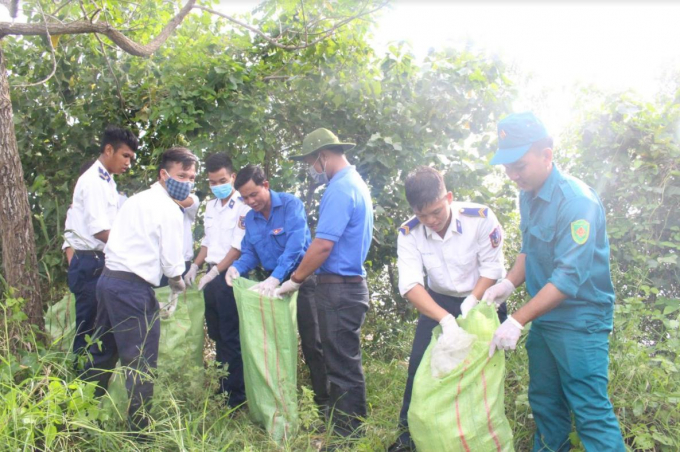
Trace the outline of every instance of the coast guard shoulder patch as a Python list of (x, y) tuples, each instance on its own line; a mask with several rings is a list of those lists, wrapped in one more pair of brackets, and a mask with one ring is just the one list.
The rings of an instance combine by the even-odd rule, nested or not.
[(499, 224), (489, 235), (491, 246), (494, 248), (498, 247), (501, 244), (502, 240), (502, 232)]

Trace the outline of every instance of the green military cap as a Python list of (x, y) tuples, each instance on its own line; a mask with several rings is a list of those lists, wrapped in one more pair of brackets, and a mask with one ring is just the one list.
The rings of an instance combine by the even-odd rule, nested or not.
[(327, 129), (323, 128), (318, 128), (306, 136), (303, 141), (301, 154), (291, 156), (290, 158), (298, 161), (302, 160), (307, 156), (322, 149), (336, 149), (344, 152), (353, 149), (356, 145), (353, 143), (341, 143), (336, 135)]

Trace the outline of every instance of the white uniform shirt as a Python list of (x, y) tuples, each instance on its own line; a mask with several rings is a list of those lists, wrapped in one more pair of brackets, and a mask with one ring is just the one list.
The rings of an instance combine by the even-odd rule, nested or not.
[(194, 250), (194, 243), (192, 230), (192, 226), (196, 218), (199, 207), (199, 200), (197, 196), (193, 194), (189, 195), (194, 201), (192, 205), (184, 209), (184, 218), (183, 222), (184, 226), (184, 234), (183, 249), (185, 262), (193, 260)]
[(201, 242), (201, 246), (205, 246), (207, 250), (206, 262), (210, 264), (216, 264), (223, 260), (226, 255), (232, 247), (240, 250), (242, 240), (245, 235), (245, 217), (250, 208), (242, 200), (238, 192), (234, 191), (233, 195), (229, 199), (223, 206), (220, 199), (210, 200), (206, 207), (204, 220), (205, 236)]
[(100, 251), (104, 249), (104, 242), (94, 238), (94, 234), (111, 229), (113, 222), (118, 210), (119, 196), (113, 176), (109, 174), (98, 159), (94, 164), (80, 176), (76, 184), (70, 214), (66, 217), (71, 223), (65, 228), (73, 230), (72, 234), (67, 232), (65, 237), (70, 246), (76, 250), (95, 250)]
[(69, 207), (66, 214), (65, 225), (64, 230), (65, 228), (64, 236), (65, 240), (62, 246), (62, 251), (69, 247), (72, 247), (71, 241), (73, 236), (71, 232), (67, 232), (73, 229), (73, 218), (74, 216), (72, 207)]
[(131, 272), (155, 286), (159, 285), (162, 275), (170, 278), (181, 275), (185, 269), (183, 253), (183, 214), (181, 209), (172, 199), (164, 188), (157, 182), (148, 189), (129, 198), (122, 207), (113, 224), (105, 250), (106, 258), (106, 267), (111, 270)]
[[(496, 280), (505, 276), (504, 258), (502, 248), (502, 228), (492, 211), (484, 206), (473, 203), (454, 203), (452, 205), (452, 219), (444, 238), (429, 228), (419, 223), (415, 217), (400, 228), (398, 239), (398, 255), (399, 289), (402, 296), (418, 284), (425, 286), (423, 268), (427, 274), (429, 288), (440, 294), (457, 297), (465, 297), (470, 294), (480, 276)], [(461, 214), (462, 210), (472, 215)]]

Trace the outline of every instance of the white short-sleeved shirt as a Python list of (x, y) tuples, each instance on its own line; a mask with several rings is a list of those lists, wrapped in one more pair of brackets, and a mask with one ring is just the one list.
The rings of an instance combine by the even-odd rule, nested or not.
[(418, 284), (424, 286), (424, 270), (427, 275), (429, 288), (440, 294), (457, 297), (464, 297), (470, 294), (480, 276), (492, 279), (499, 279), (505, 276), (504, 258), (502, 248), (502, 229), (492, 210), (480, 204), (453, 202), (452, 207), (452, 219), (444, 237), (423, 225), (415, 217), (401, 226), (398, 238), (398, 255), (399, 289), (402, 296)]
[(184, 257), (185, 261), (190, 261), (193, 259), (194, 251), (194, 243), (192, 230), (192, 226), (196, 218), (199, 207), (199, 198), (194, 194), (189, 195), (194, 201), (192, 205), (184, 209), (184, 217), (183, 222), (184, 226), (183, 247)]
[(64, 235), (64, 242), (62, 246), (62, 251), (69, 247), (72, 247), (71, 241), (72, 239), (72, 233), (67, 231), (73, 230), (73, 218), (74, 216), (72, 206), (67, 210), (64, 229), (65, 230)]
[(122, 207), (114, 222), (104, 251), (106, 255), (106, 267), (111, 270), (131, 272), (153, 285), (158, 285), (163, 274), (169, 278), (181, 275), (185, 269), (183, 250), (183, 214), (179, 205), (173, 201), (165, 189), (157, 182), (148, 189), (129, 198)]
[(76, 250), (95, 250), (100, 251), (104, 249), (105, 243), (95, 238), (94, 234), (111, 229), (113, 222), (118, 210), (119, 197), (113, 175), (109, 174), (100, 161), (96, 160), (94, 164), (80, 176), (75, 187), (72, 204), (67, 219), (69, 223), (65, 228), (73, 231), (65, 233), (65, 238), (68, 244)]
[(243, 201), (238, 192), (235, 191), (223, 206), (220, 199), (215, 199), (208, 201), (206, 208), (204, 220), (205, 236), (201, 242), (201, 246), (205, 246), (207, 250), (206, 262), (210, 264), (216, 264), (222, 261), (231, 248), (241, 249), (241, 243), (245, 234), (245, 217), (250, 208)]

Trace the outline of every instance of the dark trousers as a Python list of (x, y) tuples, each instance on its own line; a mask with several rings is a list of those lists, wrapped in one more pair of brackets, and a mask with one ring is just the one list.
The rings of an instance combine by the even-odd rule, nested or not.
[(81, 354), (87, 346), (86, 335), (92, 335), (94, 331), (97, 309), (96, 289), (98, 280), (104, 266), (104, 253), (95, 254), (90, 252), (86, 254), (75, 251), (68, 270), (67, 280), (69, 288), (75, 297), (75, 307), (76, 331), (73, 346), (73, 352), (77, 355)]
[[(126, 386), (130, 401), (128, 414), (132, 429), (137, 430), (148, 426), (148, 419), (137, 411), (143, 406), (149, 409), (153, 391), (152, 371), (156, 368), (160, 333), (159, 305), (151, 285), (142, 280), (134, 274), (125, 272), (111, 272), (105, 269), (97, 285), (98, 308), (95, 332), (95, 337), (101, 341), (101, 350), (97, 343), (90, 346), (91, 360), (85, 371), (84, 378), (90, 381), (96, 381), (98, 385), (96, 396), (103, 395), (108, 386), (109, 379), (118, 359), (125, 370)], [(120, 279), (126, 275), (128, 279)]]
[(345, 436), (352, 434), (361, 424), (359, 417), (365, 417), (367, 412), (365, 379), (362, 364), (360, 337), (361, 328), (368, 308), (368, 285), (364, 282), (335, 284), (327, 283), (317, 283), (315, 295), (319, 317), (319, 324), (324, 358), (330, 386), (329, 405), (332, 411), (332, 421), (336, 433)]
[(327, 406), (329, 401), (329, 387), (324, 358), (319, 328), (319, 318), (315, 301), (316, 281), (315, 277), (311, 275), (302, 285), (299, 290), (297, 301), (297, 315), (298, 327), (304, 359), (310, 371), (310, 376), (313, 390), (315, 395), (314, 399), (316, 404), (321, 407)]
[(239, 333), (239, 321), (237, 307), (232, 288), (227, 285), (225, 279), (226, 272), (222, 272), (204, 287), (205, 316), (209, 337), (216, 343), (216, 360), (220, 366), (228, 365), (228, 376), (220, 379), (220, 391), (228, 395), (228, 406), (234, 407), (243, 403), (246, 399), (241, 348)]
[[(408, 414), (412, 393), (414, 377), (424, 354), (431, 341), (433, 329), (438, 325), (437, 321), (421, 314), (418, 318), (416, 330), (411, 353), (409, 360), (408, 374), (399, 421), (399, 425), (401, 429), (405, 430), (400, 436), (398, 441), (404, 444), (412, 443), (408, 429)], [(437, 304), (456, 317), (461, 314), (461, 305), (465, 298), (452, 297), (440, 294), (428, 289), (429, 294)], [(499, 319), (502, 323), (507, 317), (507, 307), (504, 302), (498, 310)]]
[[(164, 274), (161, 279), (160, 283), (157, 287), (161, 288), (162, 287), (168, 286), (168, 277)], [(191, 266), (192, 262), (193, 261), (185, 261), (185, 271), (181, 274), (182, 278), (187, 273)]]

